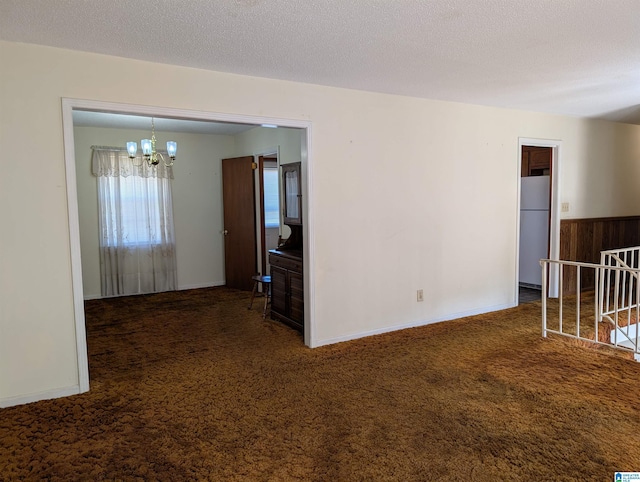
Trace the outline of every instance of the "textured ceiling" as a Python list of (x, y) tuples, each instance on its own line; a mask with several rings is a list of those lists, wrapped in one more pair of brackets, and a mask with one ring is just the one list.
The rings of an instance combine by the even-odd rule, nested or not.
[(159, 0), (0, 0), (0, 39), (39, 44), (241, 74), (436, 99), (620, 121), (640, 124), (640, 0)]

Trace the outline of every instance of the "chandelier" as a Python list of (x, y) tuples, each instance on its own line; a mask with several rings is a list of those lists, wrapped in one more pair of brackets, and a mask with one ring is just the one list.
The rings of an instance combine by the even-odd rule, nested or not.
[[(173, 165), (176, 157), (177, 145), (176, 141), (167, 141), (166, 146), (167, 154), (171, 161), (170, 163), (167, 163), (162, 153), (156, 151), (156, 142), (154, 120), (152, 117), (151, 121), (152, 127), (152, 134), (151, 139), (141, 139), (141, 146), (144, 158), (149, 166), (154, 166), (158, 165), (161, 158), (166, 167), (169, 167)], [(137, 142), (130, 141), (126, 143), (128, 153), (130, 158), (134, 159), (137, 153)]]

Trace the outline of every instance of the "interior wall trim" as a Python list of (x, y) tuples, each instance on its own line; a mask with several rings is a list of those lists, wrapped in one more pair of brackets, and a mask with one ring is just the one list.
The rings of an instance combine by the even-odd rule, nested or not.
[(305, 344), (310, 347), (316, 346), (315, 311), (315, 291), (313, 282), (315, 275), (314, 211), (313, 194), (313, 170), (311, 150), (311, 122), (306, 120), (277, 118), (273, 117), (190, 110), (157, 106), (150, 106), (70, 98), (62, 98), (63, 143), (64, 149), (69, 230), (72, 286), (76, 343), (79, 394), (89, 390), (89, 376), (82, 278), (79, 219), (78, 208), (74, 140), (73, 109), (159, 117), (165, 117), (222, 122), (252, 124), (258, 126), (262, 124), (274, 124), (282, 127), (303, 129), (304, 133), (301, 137), (301, 154), (303, 181), (303, 208), (306, 214), (306, 221), (304, 226), (305, 320)]
[(0, 409), (34, 402), (43, 400), (59, 398), (74, 395), (81, 393), (80, 385), (75, 385), (70, 387), (39, 392), (32, 394), (0, 399)]
[(621, 216), (613, 216), (593, 218), (579, 218), (563, 219), (560, 223), (592, 223), (596, 222), (619, 221), (629, 221), (640, 220), (640, 213), (639, 215)]
[[(522, 151), (522, 146), (548, 147), (552, 148), (552, 161), (551, 170), (552, 176), (550, 189), (551, 193), (549, 243), (549, 259), (554, 260), (560, 259), (560, 214), (561, 182), (560, 177), (563, 151), (562, 146), (562, 140), (519, 137), (518, 142), (517, 165), (516, 171), (517, 175), (516, 230), (515, 288), (515, 305), (518, 305), (519, 281), (520, 235), (520, 210), (521, 194), (520, 185), (521, 181)], [(554, 298), (558, 297), (559, 285), (559, 270), (556, 266), (550, 269), (549, 277), (548, 296)]]
[(434, 318), (425, 320), (421, 320), (396, 326), (356, 333), (350, 335), (328, 339), (318, 341), (318, 346), (329, 345), (358, 339), (411, 328), (415, 328), (428, 325), (457, 319), (466, 317), (479, 315), (507, 309), (518, 306), (512, 303), (508, 303), (479, 308), (455, 313), (442, 317)]

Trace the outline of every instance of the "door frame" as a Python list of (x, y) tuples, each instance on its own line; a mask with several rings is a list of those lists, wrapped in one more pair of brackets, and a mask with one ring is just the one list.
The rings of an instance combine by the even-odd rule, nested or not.
[[(514, 307), (518, 305), (519, 299), (519, 270), (520, 248), (520, 214), (521, 192), (522, 146), (547, 147), (552, 148), (551, 174), (552, 172), (550, 190), (551, 194), (550, 213), (549, 245), (549, 260), (559, 260), (560, 240), (560, 171), (562, 148), (562, 140), (518, 137), (517, 173), (517, 196), (516, 211), (517, 221), (516, 226), (515, 293)], [(547, 295), (552, 298), (558, 298), (559, 274), (558, 265), (553, 265), (550, 269)]]
[[(266, 270), (267, 261), (266, 238), (265, 234), (264, 219), (264, 158), (275, 156), (278, 170), (280, 166), (280, 148), (277, 146), (258, 153), (254, 154), (254, 160), (258, 166), (256, 170), (256, 228), (257, 243), (256, 252), (258, 266), (262, 275), (269, 275), (267, 268)], [(279, 229), (279, 234), (281, 234), (281, 225)], [(280, 226), (283, 220), (280, 217)]]
[(75, 157), (73, 110), (83, 110), (124, 114), (174, 118), (186, 120), (198, 120), (256, 125), (269, 124), (284, 127), (302, 129), (301, 147), (303, 202), (303, 208), (306, 215), (304, 229), (304, 252), (305, 318), (304, 343), (311, 348), (317, 346), (315, 324), (315, 288), (312, 280), (315, 280), (314, 210), (312, 182), (313, 174), (311, 132), (312, 123), (308, 121), (272, 117), (191, 110), (157, 106), (150, 106), (70, 98), (61, 98), (68, 218), (69, 222), (70, 259), (75, 330), (79, 394), (89, 390), (89, 375), (82, 276), (79, 220)]

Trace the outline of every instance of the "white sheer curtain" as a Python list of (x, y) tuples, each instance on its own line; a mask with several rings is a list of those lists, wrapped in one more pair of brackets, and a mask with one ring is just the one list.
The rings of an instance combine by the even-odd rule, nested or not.
[(172, 169), (163, 165), (151, 167), (139, 156), (132, 161), (125, 150), (93, 146), (92, 165), (93, 174), (98, 178), (101, 284), (102, 296), (124, 295), (157, 292), (177, 289), (177, 277), (171, 189)]

